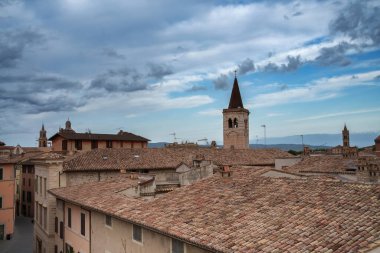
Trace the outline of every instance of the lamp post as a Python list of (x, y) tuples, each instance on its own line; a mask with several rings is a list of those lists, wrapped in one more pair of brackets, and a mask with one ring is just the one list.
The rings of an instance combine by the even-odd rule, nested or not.
[(267, 145), (266, 140), (266, 125), (264, 124), (260, 126), (264, 128), (264, 145), (266, 146)]

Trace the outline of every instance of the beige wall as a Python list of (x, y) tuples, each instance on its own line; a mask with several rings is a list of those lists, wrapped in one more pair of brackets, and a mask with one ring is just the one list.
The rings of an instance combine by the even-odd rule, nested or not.
[[(89, 221), (90, 213), (86, 210), (82, 209), (78, 206), (66, 203), (65, 206), (65, 235), (64, 239), (66, 243), (72, 246), (75, 252), (88, 253), (90, 252), (90, 236)], [(85, 214), (85, 234), (84, 237), (81, 233), (81, 213)], [(71, 208), (71, 229), (68, 225), (68, 208)]]
[(275, 161), (275, 169), (280, 170), (286, 167), (288, 167), (296, 164), (302, 160), (302, 158), (300, 157), (293, 157), (291, 158), (276, 158)]
[[(151, 231), (143, 228), (142, 231), (143, 235), (142, 243), (136, 242), (132, 240), (132, 224), (113, 218), (112, 219), (112, 226), (111, 228), (105, 225), (105, 215), (97, 212), (91, 212), (91, 229), (92, 233), (91, 242), (91, 253), (102, 253), (106, 252), (113, 253), (122, 253), (126, 252), (141, 253), (171, 253), (171, 238)], [(185, 245), (185, 253), (202, 253), (209, 252), (190, 245)], [(126, 247), (123, 247), (123, 242)]]
[[(112, 148), (137, 148), (135, 149), (142, 148), (147, 148), (147, 142), (133, 141), (112, 141)], [(55, 151), (62, 151), (62, 141), (65, 139), (59, 135), (52, 140), (52, 150)], [(67, 151), (74, 151), (76, 150), (75, 145), (75, 141), (73, 140), (67, 140)], [(91, 141), (89, 140), (83, 140), (82, 143), (82, 150), (91, 150)], [(98, 149), (105, 149), (106, 147), (106, 141), (102, 140), (98, 141)]]
[(14, 168), (14, 164), (0, 164), (0, 166), (3, 170), (3, 180), (0, 180), (0, 195), (2, 198), (2, 207), (0, 210), (0, 224), (5, 225), (5, 229), (4, 240), (7, 234), (13, 234), (14, 230), (15, 208), (14, 210), (15, 202), (15, 187)]
[[(223, 112), (223, 148), (231, 148), (232, 146), (236, 149), (245, 149), (249, 148), (249, 113), (244, 109), (225, 109)], [(238, 128), (229, 128), (229, 119), (235, 120), (233, 119), (237, 117), (238, 123)]]
[[(56, 212), (56, 199), (52, 195), (47, 192), (47, 190), (59, 187), (59, 174), (62, 170), (62, 161), (44, 161), (42, 162), (37, 162), (35, 165), (35, 176), (37, 179), (38, 186), (37, 188), (38, 192), (35, 195), (35, 218), (34, 229), (35, 235), (42, 241), (42, 245), (46, 250), (46, 252), (54, 252), (55, 238), (55, 233), (54, 229)], [(45, 212), (40, 213), (43, 208), (46, 208), (46, 218), (45, 216)], [(34, 250), (36, 247), (36, 237), (34, 239)], [(45, 185), (45, 178), (46, 180), (46, 188)]]

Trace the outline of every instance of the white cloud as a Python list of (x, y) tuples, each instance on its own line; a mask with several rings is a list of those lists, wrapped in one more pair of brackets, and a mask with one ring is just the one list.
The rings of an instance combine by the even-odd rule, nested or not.
[(321, 119), (337, 117), (350, 115), (361, 114), (377, 112), (380, 112), (380, 108), (368, 108), (366, 109), (365, 109), (350, 111), (341, 112), (324, 114), (308, 117), (296, 119), (288, 120), (286, 121), (290, 122), (294, 122), (307, 121), (311, 120), (312, 121)]
[(358, 86), (374, 85), (375, 84), (371, 81), (379, 75), (380, 75), (380, 71), (373, 71), (369, 72), (356, 74), (354, 79), (352, 74), (329, 78), (323, 78), (309, 83), (301, 87), (289, 88), (285, 90), (276, 92), (261, 94), (250, 100), (248, 107), (254, 107), (252, 108), (273, 106), (283, 104), (297, 103), (329, 99), (338, 96), (342, 90), (349, 87)]
[(198, 113), (199, 115), (210, 116), (221, 116), (222, 114), (222, 109), (210, 109), (206, 110), (200, 111)]

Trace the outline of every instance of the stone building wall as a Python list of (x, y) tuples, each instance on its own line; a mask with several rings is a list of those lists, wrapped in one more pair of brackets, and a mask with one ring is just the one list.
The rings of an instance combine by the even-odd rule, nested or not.
[[(249, 148), (249, 114), (248, 110), (244, 109), (224, 109), (223, 112), (223, 144), (224, 148), (246, 149)], [(235, 127), (234, 122), (235, 117), (237, 120), (237, 127)], [(232, 121), (232, 127), (230, 127), (229, 119), (233, 120)]]
[[(105, 223), (106, 216), (102, 213), (91, 211), (91, 252), (95, 253), (114, 252), (127, 253), (131, 252), (138, 253), (171, 253), (171, 238), (144, 228), (142, 228), (142, 242), (137, 242), (132, 239), (133, 224), (112, 217), (112, 227), (107, 226)], [(204, 253), (209, 252), (185, 243), (185, 253)]]

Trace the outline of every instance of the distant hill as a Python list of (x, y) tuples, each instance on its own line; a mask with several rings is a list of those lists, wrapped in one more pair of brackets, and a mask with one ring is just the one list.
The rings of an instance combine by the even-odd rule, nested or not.
[[(342, 145), (342, 134), (304, 134), (303, 137), (304, 143), (305, 145), (322, 146), (333, 146)], [(368, 133), (350, 133), (350, 145), (355, 146), (362, 147), (374, 145), (374, 139), (380, 134), (375, 132), (370, 132)], [(294, 136), (275, 137), (267, 138), (267, 145), (277, 144), (281, 143), (282, 144), (302, 144), (302, 141), (300, 135), (292, 135)], [(250, 143), (255, 143), (255, 141), (251, 139)], [(259, 144), (262, 144), (263, 139), (261, 139)]]
[(168, 142), (158, 142), (156, 143), (148, 143), (148, 147), (151, 148), (160, 148), (165, 147), (166, 144), (168, 144)]
[[(261, 143), (257, 144), (252, 144), (256, 142), (252, 140), (250, 142), (250, 147), (259, 149), (262, 148), (276, 148), (287, 151), (290, 150), (300, 151), (303, 150), (302, 142), (300, 135), (292, 135), (294, 136), (275, 137), (267, 138), (267, 147)], [(304, 144), (308, 146), (313, 149), (320, 149), (327, 148), (339, 145), (342, 145), (342, 138), (341, 134), (307, 134), (303, 136)], [(374, 145), (374, 140), (380, 133), (371, 132), (369, 133), (350, 133), (350, 146), (365, 147)], [(167, 142), (158, 142), (156, 143), (149, 143), (147, 147), (154, 148), (159, 148), (164, 147)], [(221, 144), (217, 146), (222, 147)]]
[[(275, 148), (280, 149), (284, 151), (294, 150), (295, 151), (302, 151), (303, 149), (303, 145), (301, 144), (270, 144), (266, 145), (262, 144), (250, 144), (250, 148), (255, 149), (271, 148)], [(331, 147), (329, 146), (317, 146), (307, 145), (312, 149), (326, 149)]]

